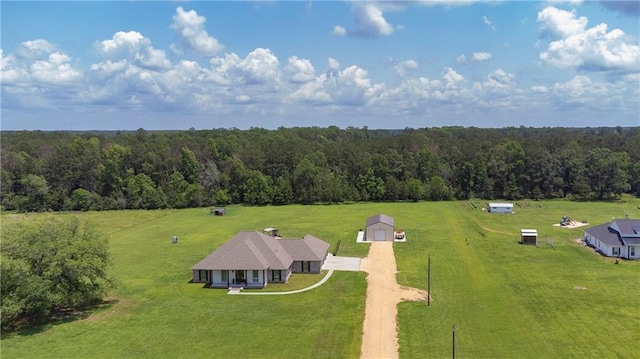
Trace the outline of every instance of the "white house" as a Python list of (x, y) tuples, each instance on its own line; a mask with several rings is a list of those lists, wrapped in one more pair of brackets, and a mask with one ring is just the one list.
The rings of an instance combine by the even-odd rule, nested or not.
[(511, 203), (497, 203), (493, 202), (495, 203), (488, 203), (488, 212), (493, 213), (512, 213), (513, 211), (513, 204)]
[(640, 220), (636, 219), (613, 219), (610, 223), (606, 223), (584, 230), (584, 241), (606, 256), (633, 259), (640, 259)]
[(283, 239), (255, 231), (245, 231), (237, 234), (191, 268), (194, 283), (206, 283), (211, 287), (226, 288), (236, 286), (261, 288), (272, 282), (279, 283), (287, 282), (292, 273), (320, 273), (328, 252), (329, 244), (308, 234), (301, 239)]

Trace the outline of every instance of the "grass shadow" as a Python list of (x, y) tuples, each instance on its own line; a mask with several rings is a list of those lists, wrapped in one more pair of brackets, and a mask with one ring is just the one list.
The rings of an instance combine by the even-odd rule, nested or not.
[(76, 321), (86, 319), (94, 313), (111, 307), (118, 303), (119, 299), (109, 299), (94, 302), (78, 308), (60, 308), (53, 310), (45, 319), (34, 319), (26, 318), (18, 322), (14, 325), (10, 327), (3, 327), (0, 337), (2, 339), (14, 336), (30, 336), (45, 332), (59, 325)]

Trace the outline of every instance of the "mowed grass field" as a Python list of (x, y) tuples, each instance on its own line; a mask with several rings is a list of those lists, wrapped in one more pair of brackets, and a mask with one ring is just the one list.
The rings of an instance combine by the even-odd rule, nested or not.
[[(209, 209), (38, 214), (26, 217), (75, 215), (90, 220), (109, 235), (114, 266), (113, 273), (120, 283), (110, 296), (111, 303), (81, 318), (16, 333), (3, 333), (1, 348), (2, 358), (203, 358), (359, 358), (366, 289), (365, 273), (336, 272), (326, 284), (306, 293), (278, 296), (228, 296), (225, 290), (203, 289), (202, 285), (190, 283), (190, 267), (239, 231), (278, 227), (284, 237), (301, 237), (308, 232), (333, 244), (341, 241), (340, 255), (366, 257), (368, 244), (355, 244), (356, 234), (370, 214), (385, 213), (395, 218), (396, 228), (406, 230), (408, 242), (395, 244), (399, 283), (425, 289), (428, 254), (432, 259), (432, 302), (430, 308), (423, 302), (402, 303), (399, 307), (400, 357), (405, 358), (451, 358), (451, 326), (457, 325), (457, 358), (535, 358), (550, 357), (637, 358), (637, 341), (640, 325), (640, 263), (624, 261), (617, 265), (574, 242), (584, 230), (553, 227), (565, 214), (579, 221), (586, 219), (593, 225), (615, 218), (640, 218), (640, 200), (628, 198), (618, 203), (582, 203), (562, 201), (518, 202), (513, 215), (487, 214), (480, 209), (484, 202), (461, 202), (379, 203), (324, 206), (243, 207), (231, 206), (226, 217), (209, 216)], [(518, 245), (520, 228), (537, 228), (541, 243), (538, 247)], [(318, 279), (294, 274), (289, 287), (296, 289)], [(3, 226), (25, 216), (4, 213)], [(173, 234), (181, 238), (177, 245), (170, 244)], [(552, 238), (555, 248), (545, 243)]]

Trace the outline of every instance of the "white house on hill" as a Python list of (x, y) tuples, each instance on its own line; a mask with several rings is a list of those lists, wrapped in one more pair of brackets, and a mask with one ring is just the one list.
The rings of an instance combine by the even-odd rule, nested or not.
[(585, 242), (606, 256), (633, 259), (640, 259), (640, 220), (636, 219), (615, 219), (610, 222), (586, 229), (584, 232), (584, 238)]

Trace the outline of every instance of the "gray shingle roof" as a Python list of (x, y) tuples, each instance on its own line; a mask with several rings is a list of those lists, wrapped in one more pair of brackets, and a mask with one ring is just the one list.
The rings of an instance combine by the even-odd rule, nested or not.
[(324, 259), (328, 251), (329, 245), (328, 243), (310, 235), (306, 235), (301, 239), (280, 239), (279, 242), (291, 256), (296, 261), (320, 261)]
[(378, 223), (383, 223), (392, 226), (394, 226), (394, 219), (391, 217), (384, 214), (378, 214), (368, 218), (366, 222), (366, 226), (369, 226)]
[(592, 235), (594, 237), (605, 244), (610, 246), (627, 245), (632, 245), (640, 244), (640, 238), (636, 237), (639, 233), (635, 232), (634, 227), (640, 226), (640, 220), (621, 219), (617, 220), (614, 220), (615, 226), (620, 229), (620, 233), (612, 227), (610, 222), (586, 229), (585, 232)]
[(237, 234), (191, 268), (193, 270), (205, 269), (209, 270), (256, 269), (260, 270), (269, 269), (288, 269), (294, 261), (314, 261), (323, 260), (327, 253), (329, 244), (315, 237), (308, 235), (300, 239), (277, 239), (256, 231), (245, 231)]

